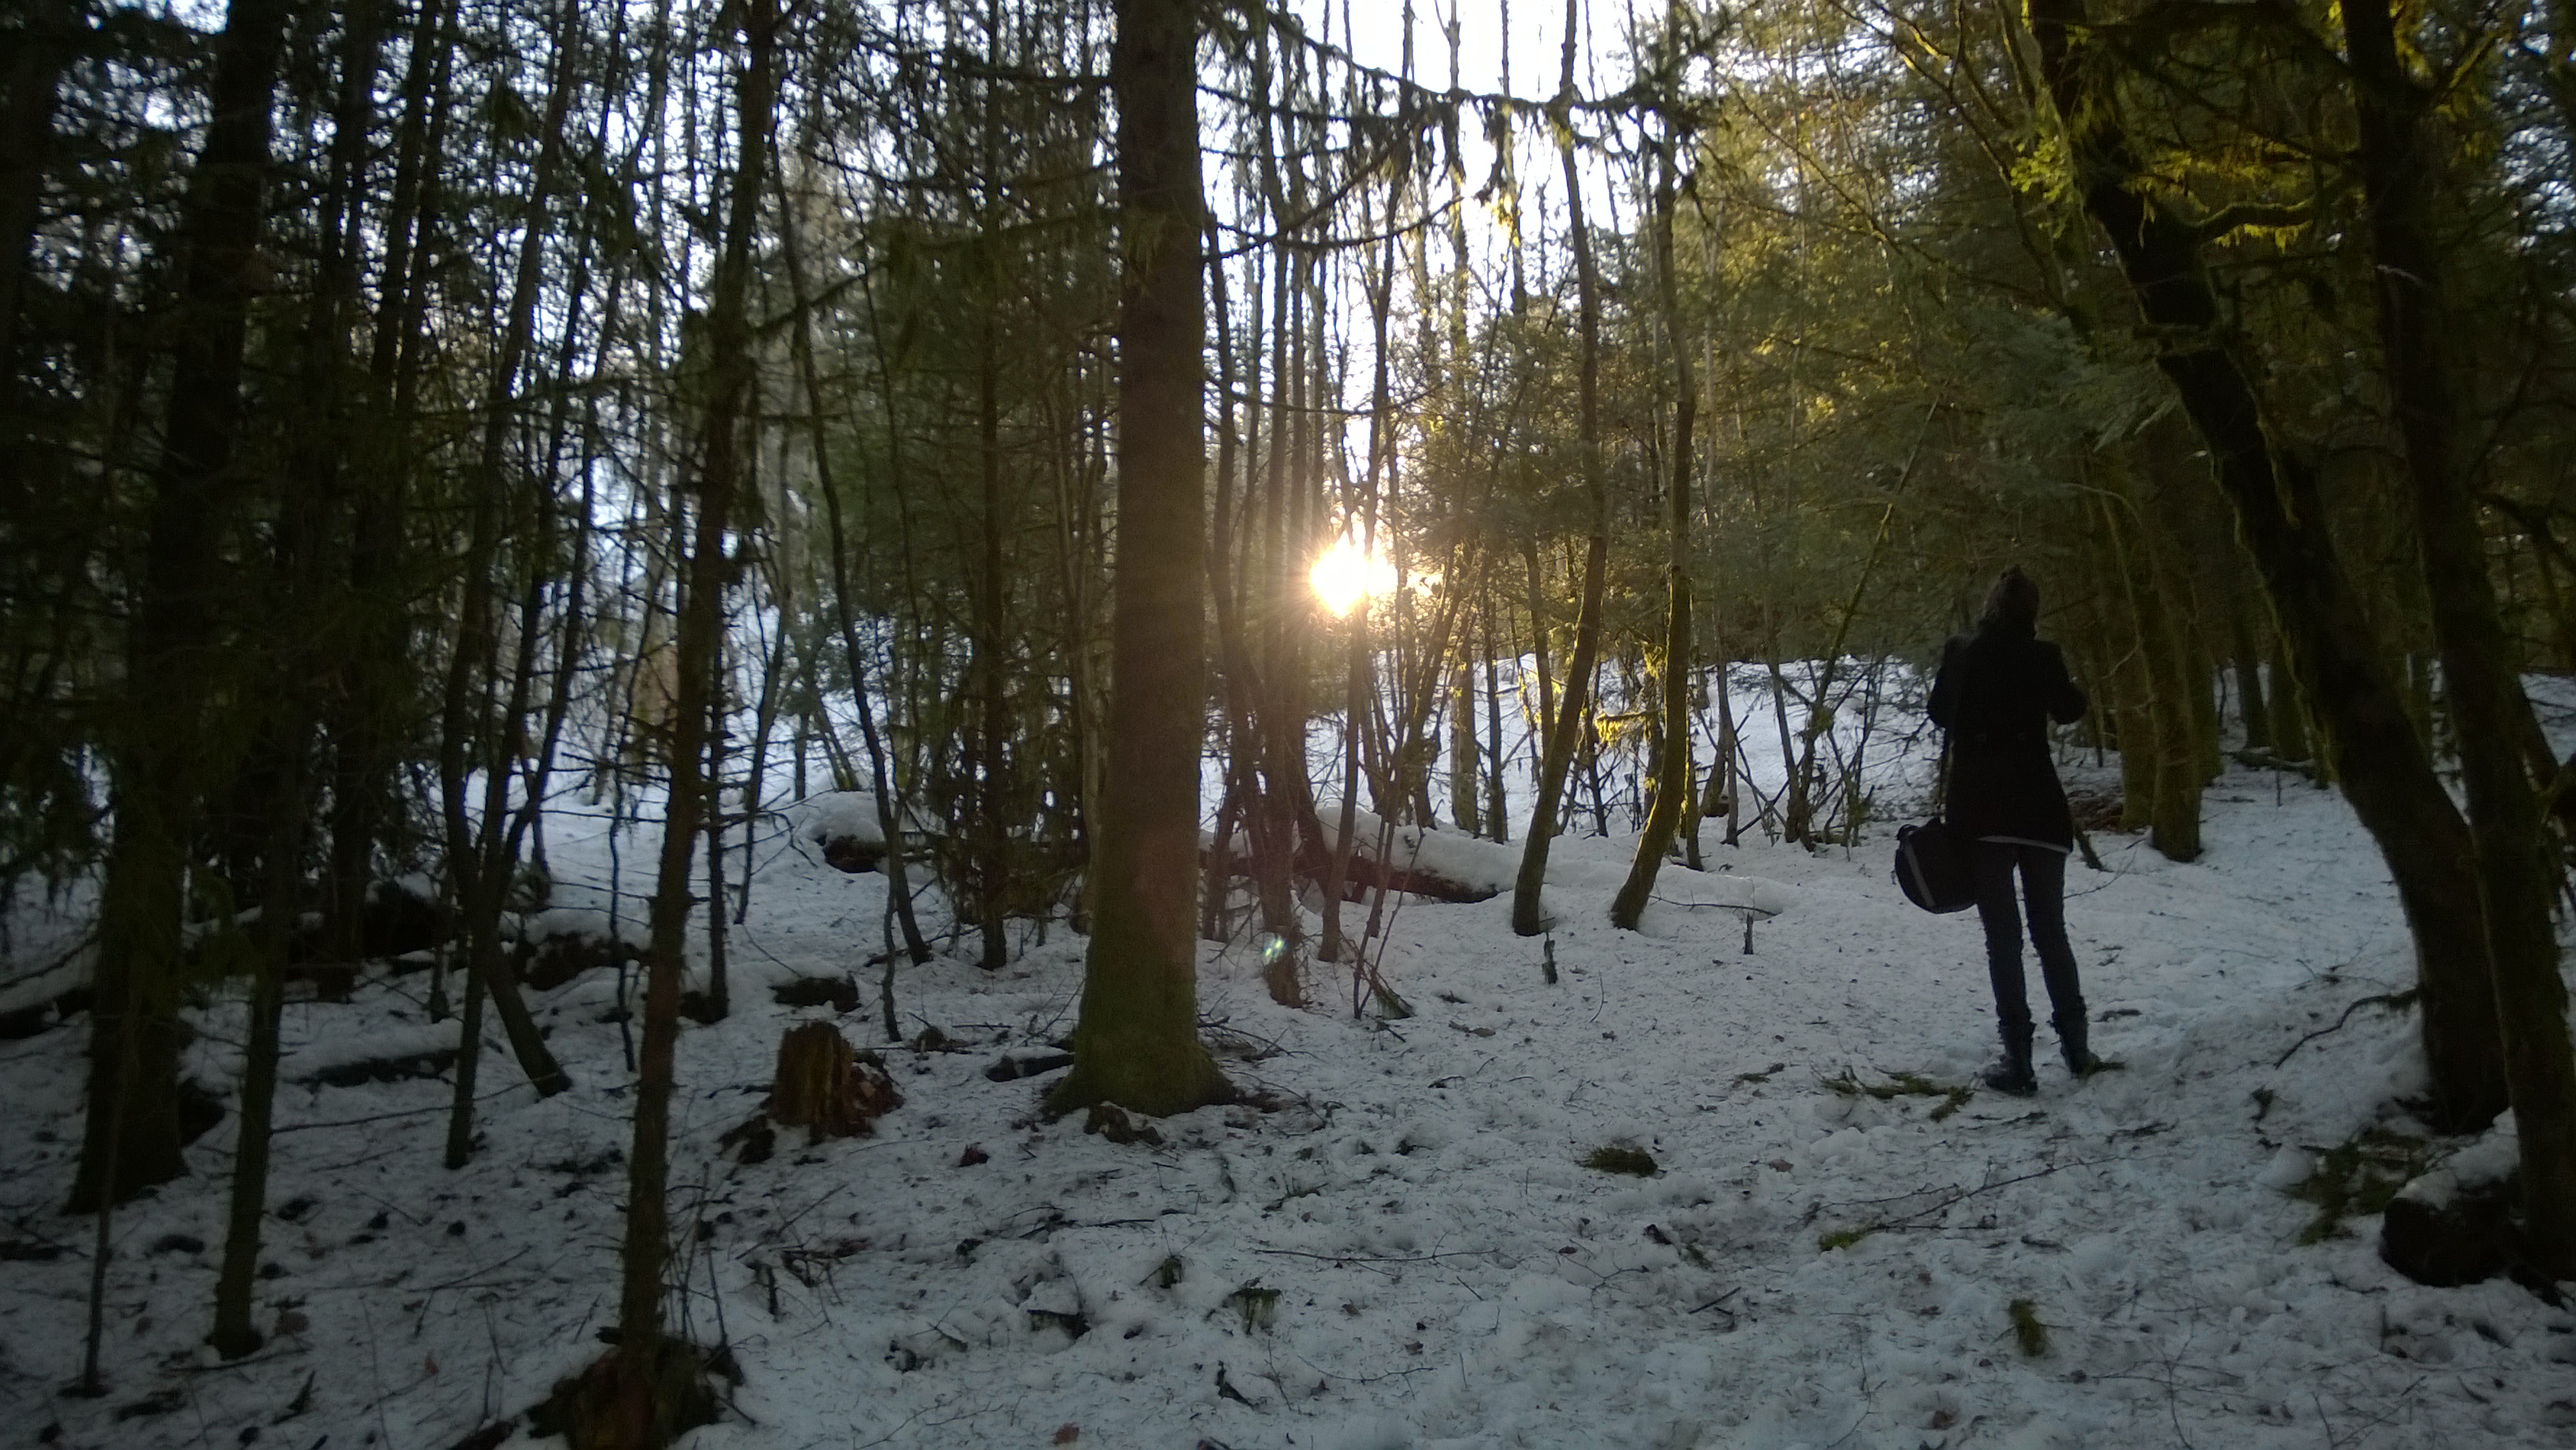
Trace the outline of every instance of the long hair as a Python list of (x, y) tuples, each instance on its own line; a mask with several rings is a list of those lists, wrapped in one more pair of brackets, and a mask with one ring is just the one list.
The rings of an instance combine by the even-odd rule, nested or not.
[(2025, 633), (2035, 633), (2040, 609), (2040, 597), (2038, 587), (2017, 564), (2003, 570), (1988, 593), (1980, 620), (1981, 630), (2010, 625)]

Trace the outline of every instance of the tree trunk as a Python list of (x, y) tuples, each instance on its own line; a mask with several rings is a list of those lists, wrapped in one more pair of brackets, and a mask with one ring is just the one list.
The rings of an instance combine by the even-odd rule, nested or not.
[(2090, 25), (2084, 0), (2031, 0), (2032, 28), (2057, 116), (2066, 129), (2083, 204), (2108, 234), (2146, 323), (2170, 342), (2158, 361), (2211, 455), (2215, 472), (2271, 599), (2292, 666), (2327, 735), (2328, 753), (2355, 811), (2388, 860), (2416, 943), (2434, 1118), (2447, 1129), (2489, 1122), (2508, 1102), (2471, 834), (2434, 774), (2363, 621), (2365, 615), (2336, 555), (2313, 470), (2291, 451), (2276, 447), (2247, 371), (2229, 347), (2220, 305), (2203, 268), (2197, 233), (2138, 184), (2143, 169), (2089, 58), (2076, 53)]
[[(1290, 628), (1292, 594), (1288, 508), (1291, 493), (1292, 381), (1301, 371), (1292, 344), (1302, 344), (1303, 290), (1295, 284), (1296, 254), (1282, 246), (1270, 260), (1269, 400), (1260, 477), (1259, 575), (1252, 588), (1260, 603), (1261, 674), (1253, 724), (1258, 740), (1262, 788), (1250, 803), (1253, 875), (1268, 955), (1273, 965), (1294, 972), (1301, 933), (1294, 898), (1293, 860), (1296, 852), (1296, 803), (1305, 787), (1305, 683), (1298, 637)], [(1285, 231), (1292, 213), (1283, 180), (1277, 126), (1285, 128), (1284, 107), (1264, 107), (1259, 122), (1262, 188), (1269, 215)], [(1270, 97), (1274, 83), (1270, 26), (1255, 26), (1254, 80), (1260, 95)]]
[(2461, 474), (2446, 335), (2442, 256), (2428, 226), (2439, 161), (2428, 121), (2434, 98), (2414, 83), (2401, 59), (2388, 0), (2348, 0), (2341, 10), (2349, 49), (2387, 384), (2402, 439), (2422, 559), (2467, 796), (2508, 1088), (2518, 1137), (2526, 1251), (2549, 1278), (2576, 1277), (2576, 1053), (2572, 1053), (2552, 909), (2559, 873), (2521, 756), (2521, 723), (2528, 715), (2515, 650), (2494, 594), (2476, 509)]
[[(345, 12), (329, 168), (320, 219), (320, 273), (304, 355), (305, 376), (287, 467), (282, 471), (263, 658), (271, 684), (256, 700), (255, 777), (267, 784), (261, 804), (261, 917), (253, 934), (254, 974), (226, 1233), (208, 1340), (226, 1360), (248, 1355), (263, 1343), (253, 1316), (254, 1275), (260, 1259), (280, 1044), (284, 970), (301, 904), (303, 848), (315, 802), (310, 786), (316, 712), (312, 680), (346, 674), (346, 655), (361, 645), (330, 626), (318, 586), (320, 557), (339, 502), (339, 462), (348, 438), (339, 392), (348, 360), (343, 320), (358, 308), (359, 191), (377, 67), (382, 7), (360, 2)], [(354, 965), (356, 953), (336, 954), (337, 935), (326, 933), (325, 959)]]
[(1450, 670), (1450, 806), (1457, 829), (1469, 835), (1482, 835), (1480, 801), (1482, 754), (1479, 738), (1474, 662), (1462, 647)]
[[(552, 202), (562, 168), (564, 129), (579, 68), (577, 15), (567, 11), (554, 38), (541, 148), (514, 271), (511, 296), (486, 397), (479, 464), (475, 473), (460, 617), (442, 713), (439, 771), (449, 870), (466, 928), (468, 969), (487, 995), (523, 1070), (542, 1096), (563, 1091), (571, 1081), (550, 1053), (498, 948), (499, 919), (511, 887), (518, 834), (508, 823), (506, 781), (530, 677), (525, 650), (512, 676), (508, 709), (493, 719), (499, 633), (495, 622), (496, 564), (504, 521), (506, 447), (518, 401), (517, 382), (533, 337)], [(448, 1151), (450, 1168), (461, 1167), (471, 1144), (473, 1058), (479, 1053), (479, 1038), (462, 1040)], [(485, 784), (479, 821), (466, 813), (468, 779), (479, 762)]]
[(1009, 725), (1006, 698), (1006, 593), (997, 343), (991, 311), (982, 319), (977, 412), (979, 473), (982, 489), (980, 566), (975, 573), (975, 633), (970, 645), (977, 706), (974, 802), (977, 922), (981, 946), (979, 965), (990, 972), (1009, 964), (1006, 913), (1011, 876), (1008, 763)]
[(708, 958), (708, 985), (703, 997), (689, 1004), (698, 1021), (710, 1024), (729, 1015), (729, 976), (727, 954), (727, 893), (724, 850), (723, 772), (730, 698), (725, 629), (720, 602), (716, 644), (706, 695), (707, 721), (703, 816), (707, 855), (706, 937)]
[(1739, 727), (1732, 705), (1732, 660), (1721, 658), (1715, 665), (1718, 724), (1713, 753), (1712, 790), (1718, 792), (1703, 807), (1704, 814), (1713, 814), (1722, 807), (1728, 823), (1723, 843), (1732, 848), (1740, 843), (1742, 829), (1742, 796), (1747, 785), (1738, 767), (1740, 745)]
[[(830, 551), (834, 614), (870, 766), (870, 779), (886, 855), (888, 905), (903, 936), (906, 953), (916, 966), (928, 962), (932, 953), (913, 912), (898, 791), (875, 722), (864, 649), (857, 628), (843, 510), (823, 421), (821, 384), (813, 347), (812, 296), (800, 251), (795, 198), (785, 191), (782, 176), (779, 191), (781, 248), (791, 287), (796, 326), (791, 339), (804, 391), (817, 488), (824, 498)], [(888, 427), (888, 449), (896, 448), (897, 431)], [(891, 472), (900, 477), (900, 458), (890, 458)], [(849, 774), (845, 764), (836, 764), (836, 778)]]
[(1653, 801), (1639, 837), (1630, 872), (1611, 908), (1612, 924), (1622, 929), (1635, 929), (1693, 793), (1689, 687), (1691, 656), (1690, 522), (1694, 432), (1697, 397), (1688, 348), (1682, 336), (1672, 234), (1672, 216), (1677, 186), (1674, 154), (1678, 139), (1668, 137), (1661, 151), (1652, 239), (1667, 345), (1671, 350), (1677, 392), (1668, 493), (1667, 621), (1660, 670), (1663, 749)]
[(173, 327), (176, 358), (147, 523), (142, 578), (126, 643), (128, 699), (108, 735), (114, 831), (102, 893), (84, 1142), (69, 1206), (85, 1213), (184, 1173), (177, 1106), (181, 926), (189, 853), (209, 763), (201, 717), (210, 703), (222, 584), (214, 541), (240, 484), (232, 475), (255, 260), (263, 231), (275, 85), (291, 6), (282, 0), (235, 0), (215, 49), (208, 130), (189, 187), (181, 227), (187, 257)]
[(2250, 749), (2268, 749), (2274, 744), (2272, 711), (2266, 699), (2262, 674), (2262, 656), (2242, 597), (2231, 586), (2228, 612), (2229, 635), (2246, 746)]
[(1499, 680), (1492, 623), (1493, 597), (1489, 587), (1481, 592), (1481, 641), (1484, 658), (1487, 719), (1487, 817), (1494, 841), (1507, 844), (1510, 838), (1504, 771), (1504, 741)]
[(663, 1270), (668, 1256), (668, 1137), (695, 837), (708, 803), (704, 770), (714, 667), (722, 645), (724, 595), (731, 568), (725, 549), (741, 455), (740, 426), (754, 366), (748, 302), (759, 201), (765, 183), (776, 96), (776, 0), (747, 0), (736, 14), (746, 41), (746, 62), (736, 84), (738, 142), (722, 247), (712, 282), (708, 314), (708, 397), (698, 476), (694, 544), (686, 550), (686, 588), (676, 629), (676, 673), (668, 764), (669, 796), (650, 920), (618, 1322), (617, 1385), (625, 1424), (656, 1425), (663, 1391), (654, 1372), (663, 1352)]
[(378, 227), (385, 250), (364, 397), (372, 417), (356, 431), (362, 468), (353, 502), (344, 612), (352, 641), (345, 687), (325, 696), (326, 730), (331, 744), (329, 937), (348, 960), (358, 959), (367, 893), (374, 879), (376, 845), (391, 810), (391, 780), (399, 747), (397, 717), (414, 686), (409, 659), (412, 627), (399, 571), (407, 475), (402, 425), (414, 414), (425, 333), (422, 322), (438, 155), (451, 93), (445, 82), (453, 51), (452, 0), (424, 7), (409, 39), (402, 120), (396, 135), (394, 188)]
[[(1560, 799), (1587, 715), (1586, 704), (1597, 655), (1603, 610), (1608, 549), (1608, 502), (1601, 455), (1598, 382), (1600, 348), (1598, 278), (1583, 216), (1580, 181), (1571, 135), (1560, 131), (1559, 151), (1569, 210), (1568, 226), (1577, 269), (1581, 339), (1578, 390), (1581, 467), (1590, 508), (1583, 592), (1572, 655), (1566, 673), (1564, 698), (1557, 703), (1514, 890), (1511, 927), (1520, 936), (1538, 935), (1548, 927), (1541, 900), (1548, 854), (1556, 831)], [(1560, 92), (1572, 97), (1578, 11), (1574, 0), (1568, 0)]]
[[(1547, 619), (1545, 582), (1541, 555), (1535, 539), (1524, 541), (1523, 549), (1528, 589), (1528, 609), (1532, 642), (1532, 657), (1537, 686), (1536, 711), (1529, 734), (1532, 751), (1530, 763), (1533, 790), (1543, 775), (1546, 747), (1554, 737), (1557, 708)], [(1527, 707), (1527, 677), (1521, 681), (1525, 711)]]
[[(2317, 754), (2309, 725), (2310, 713), (2289, 663), (2286, 641), (2276, 633), (2270, 659), (2270, 678), (2271, 688), (2270, 721), (2276, 754), (2285, 761), (2306, 760)], [(2320, 781), (2331, 777), (2321, 774)]]
[(2120, 460), (2113, 459), (2101, 504), (2105, 542), (2113, 558), (2134, 632), (2145, 694), (2145, 731), (2124, 733), (2124, 765), (2133, 752), (2144, 754), (2153, 762), (2144, 773), (2149, 794), (2144, 804), (2151, 846), (2168, 859), (2187, 863), (2202, 854), (2199, 833), (2202, 784), (2182, 653), (2158, 576), (2152, 532), (2157, 525), (2139, 499), (2143, 490)]
[[(1243, 605), (1246, 584), (1236, 569), (1235, 481), (1240, 459), (1251, 452), (1238, 441), (1236, 352), (1227, 287), (1227, 270), (1212, 235), (1207, 240), (1209, 284), (1213, 291), (1217, 398), (1219, 426), (1207, 566), (1224, 702), (1226, 786), (1206, 867), (1203, 936), (1222, 943), (1232, 934), (1227, 912), (1232, 889), (1237, 831), (1248, 837), (1263, 829), (1257, 777), (1260, 742), (1254, 724), (1254, 701), (1258, 694)], [(1249, 298), (1257, 317), (1261, 291), (1256, 283)], [(1257, 368), (1258, 336), (1247, 351)], [(1248, 466), (1242, 497), (1251, 499)]]
[(1111, 78), (1116, 107), (1122, 279), (1117, 351), (1119, 540), (1113, 589), (1112, 685), (1106, 783), (1093, 838), (1097, 903), (1074, 1042), (1075, 1066), (1048, 1099), (1056, 1112), (1109, 1100), (1148, 1115), (1170, 1115), (1232, 1096), (1196, 1032), (1194, 932), (1200, 752), (1204, 704), (1203, 280), (1199, 244), (1203, 221), (1195, 85), (1199, 9), (1193, 0), (1118, 0)]

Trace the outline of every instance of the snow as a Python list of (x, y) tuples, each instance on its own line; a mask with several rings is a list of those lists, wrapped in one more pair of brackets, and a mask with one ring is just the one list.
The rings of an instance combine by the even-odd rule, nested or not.
[[(1511, 890), (1521, 857), (1521, 848), (1469, 836), (1454, 830), (1427, 830), (1415, 825), (1397, 826), (1390, 837), (1378, 813), (1353, 807), (1354, 855), (1375, 863), (1383, 840), (1397, 870), (1422, 870), (1440, 878), (1493, 894)], [(1640, 929), (1656, 935), (1659, 914), (1720, 907), (1766, 919), (1790, 908), (1796, 893), (1779, 883), (1720, 870), (1688, 872), (1675, 865), (1658, 873), (1656, 892)], [(1572, 852), (1559, 853), (1553, 844), (1541, 898), (1544, 916), (1553, 919), (1615, 894), (1630, 872), (1630, 859)], [(1318, 808), (1327, 843), (1339, 847), (1342, 804), (1327, 798)]]
[[(2576, 1317), (2508, 1281), (2430, 1290), (2381, 1264), (2372, 1217), (2302, 1246), (2316, 1206), (2290, 1195), (2322, 1152), (2371, 1127), (2421, 1133), (2390, 1105), (2423, 1083), (2412, 1015), (2349, 1005), (2410, 984), (2412, 950), (2377, 856), (2334, 794), (2240, 771), (2210, 793), (2202, 861), (2170, 864), (2129, 836), (2096, 837), (2110, 871), (2071, 874), (2069, 922), (2111, 1072), (2077, 1084), (2048, 1056), (2036, 1100), (1868, 1092), (1913, 1073), (1939, 1090), (1972, 1083), (1994, 1040), (1976, 921), (1915, 912), (1887, 878), (1893, 820), (1854, 851), (1705, 843), (1712, 872), (1665, 867), (1643, 932), (1605, 922), (1631, 843), (1569, 834), (1554, 843), (1547, 942), (1510, 933), (1508, 894), (1465, 906), (1411, 897), (1389, 915), (1379, 970), (1419, 1014), (1393, 1023), (1352, 1016), (1348, 967), (1309, 963), (1310, 1008), (1271, 1003), (1253, 942), (1207, 948), (1200, 1002), (1230, 1079), (1285, 1106), (1210, 1108), (1159, 1123), (1164, 1145), (1121, 1147), (1036, 1114), (1049, 1078), (992, 1083), (985, 1066), (1069, 1031), (1083, 975), (1079, 937), (1028, 928), (1008, 969), (977, 969), (969, 941), (895, 979), (906, 1035), (937, 1025), (950, 1049), (885, 1048), (873, 989), (886, 877), (843, 875), (779, 838), (758, 843), (749, 919), (729, 933), (734, 1015), (683, 1033), (674, 1119), (675, 1322), (702, 1341), (729, 1338), (747, 1375), (723, 1421), (690, 1434), (690, 1448), (876, 1446), (1095, 1445), (1467, 1450), (1570, 1445), (1915, 1450), (1918, 1446), (2564, 1446), (2576, 1421)], [(291, 1003), (258, 1323), (281, 1333), (235, 1366), (201, 1349), (219, 1254), (232, 1120), (188, 1150), (196, 1172), (118, 1213), (107, 1276), (106, 1399), (75, 1399), (93, 1222), (62, 1215), (80, 1135), (84, 1018), (1, 1046), (0, 1415), (78, 1446), (284, 1445), (444, 1450), (597, 1356), (613, 1310), (629, 1105), (613, 979), (604, 968), (530, 1002), (576, 1086), (538, 1101), (491, 1029), (473, 1162), (442, 1168), (449, 1079), (320, 1084), (318, 1067), (454, 1045), (454, 1024), (426, 1020), (427, 976), (372, 968), (351, 1003)], [(783, 1027), (831, 1013), (773, 1005), (771, 981), (852, 971), (868, 991), (842, 1031), (884, 1053), (907, 1100), (876, 1132), (737, 1165), (715, 1140), (758, 1110)], [(603, 909), (608, 871), (597, 821), (549, 825), (558, 912)], [(223, 996), (197, 1011), (191, 1071), (227, 1091), (239, 1074), (242, 1005)], [(2507, 1129), (2431, 1145), (2454, 1177), (2489, 1178), (2512, 1154)], [(1422, 842), (1447, 871), (1517, 859), (1440, 832)], [(1654, 1177), (1609, 1175), (1582, 1160), (1614, 1143), (1651, 1153)], [(2046, 1327), (2046, 1354), (2016, 1347), (2017, 1300)], [(799, 836), (828, 811), (873, 825), (844, 798), (793, 814)]]
[(649, 923), (631, 911), (612, 920), (611, 914), (603, 908), (560, 906), (518, 916), (504, 916), (503, 936), (535, 943), (564, 939), (603, 942), (614, 941), (639, 951), (649, 945)]
[(856, 791), (838, 791), (815, 794), (796, 803), (789, 813), (798, 839), (818, 845), (833, 838), (848, 839), (867, 846), (882, 847), (885, 839), (874, 794)]

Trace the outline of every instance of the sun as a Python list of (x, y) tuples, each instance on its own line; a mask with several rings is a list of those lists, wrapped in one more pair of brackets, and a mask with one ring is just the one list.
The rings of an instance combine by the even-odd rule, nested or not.
[(1347, 534), (1323, 551), (1310, 570), (1310, 584), (1327, 611), (1337, 618), (1344, 617), (1370, 597), (1392, 592), (1396, 583), (1395, 569), (1382, 553), (1369, 552)]

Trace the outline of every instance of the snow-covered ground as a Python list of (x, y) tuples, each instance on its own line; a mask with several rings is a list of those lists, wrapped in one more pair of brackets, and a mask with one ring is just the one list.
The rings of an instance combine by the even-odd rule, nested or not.
[[(1466, 906), (1407, 899), (1392, 912), (1380, 971), (1418, 1015), (1354, 1020), (1347, 968), (1313, 966), (1308, 1010), (1270, 1002), (1252, 943), (1209, 951), (1200, 1000), (1230, 1078), (1288, 1105), (1211, 1109), (1159, 1124), (1163, 1145), (1121, 1147), (1034, 1114), (1049, 1077), (994, 1083), (985, 1068), (1070, 1029), (1083, 943), (1059, 926), (998, 974), (973, 966), (970, 945), (895, 978), (906, 1036), (936, 1028), (944, 1046), (885, 1050), (906, 1102), (867, 1139), (804, 1144), (743, 1167), (716, 1140), (759, 1109), (782, 1027), (832, 1010), (775, 1006), (766, 987), (792, 975), (858, 974), (862, 1003), (840, 1021), (853, 1042), (882, 1048), (875, 970), (884, 877), (839, 874), (784, 822), (758, 850), (749, 920), (731, 935), (735, 1013), (682, 1037), (673, 1170), (687, 1332), (733, 1345), (745, 1382), (692, 1447), (962, 1446), (1345, 1447), (2567, 1446), (2576, 1435), (2576, 1317), (2509, 1282), (2424, 1289), (2379, 1262), (2374, 1217), (2304, 1246), (2310, 1156), (2374, 1126), (2420, 1132), (2388, 1106), (2421, 1083), (2411, 1015), (2352, 1004), (2409, 984), (2410, 947), (2375, 853), (2335, 795), (2240, 772), (2211, 791), (2203, 862), (2177, 867), (2129, 837), (2098, 837), (2110, 873), (2072, 872), (2069, 913), (2103, 1052), (2127, 1067), (2075, 1085), (2049, 1057), (2037, 1100), (1856, 1092), (1910, 1073), (1937, 1090), (1971, 1082), (1994, 1039), (1975, 918), (1916, 913), (1888, 881), (1886, 830), (1856, 852), (1708, 844), (1711, 868), (1767, 885), (1714, 889), (1671, 868), (1641, 933), (1603, 920), (1627, 842), (1561, 838), (1547, 941), (1512, 936), (1508, 896)], [(577, 1087), (541, 1103), (488, 1046), (480, 1155), (461, 1172), (440, 1167), (448, 1083), (428, 1078), (282, 1089), (259, 1354), (229, 1366), (202, 1350), (222, 1229), (230, 1121), (189, 1150), (196, 1173), (118, 1215), (108, 1281), (105, 1400), (74, 1399), (92, 1226), (61, 1213), (78, 1145), (84, 1018), (0, 1046), (0, 1441), (111, 1447), (259, 1444), (447, 1450), (596, 1356), (614, 1307), (629, 1082), (606, 968), (532, 999)], [(454, 1026), (424, 1020), (425, 976), (375, 969), (352, 1003), (291, 1006), (288, 1069), (453, 1043)], [(601, 906), (597, 822), (549, 828), (561, 906)], [(191, 1068), (218, 1085), (238, 1071), (239, 1006), (214, 1006)], [(1651, 1154), (1651, 1178), (1585, 1166), (1611, 1145)], [(2016, 1301), (2045, 1331), (2037, 1355), (2015, 1333)]]

